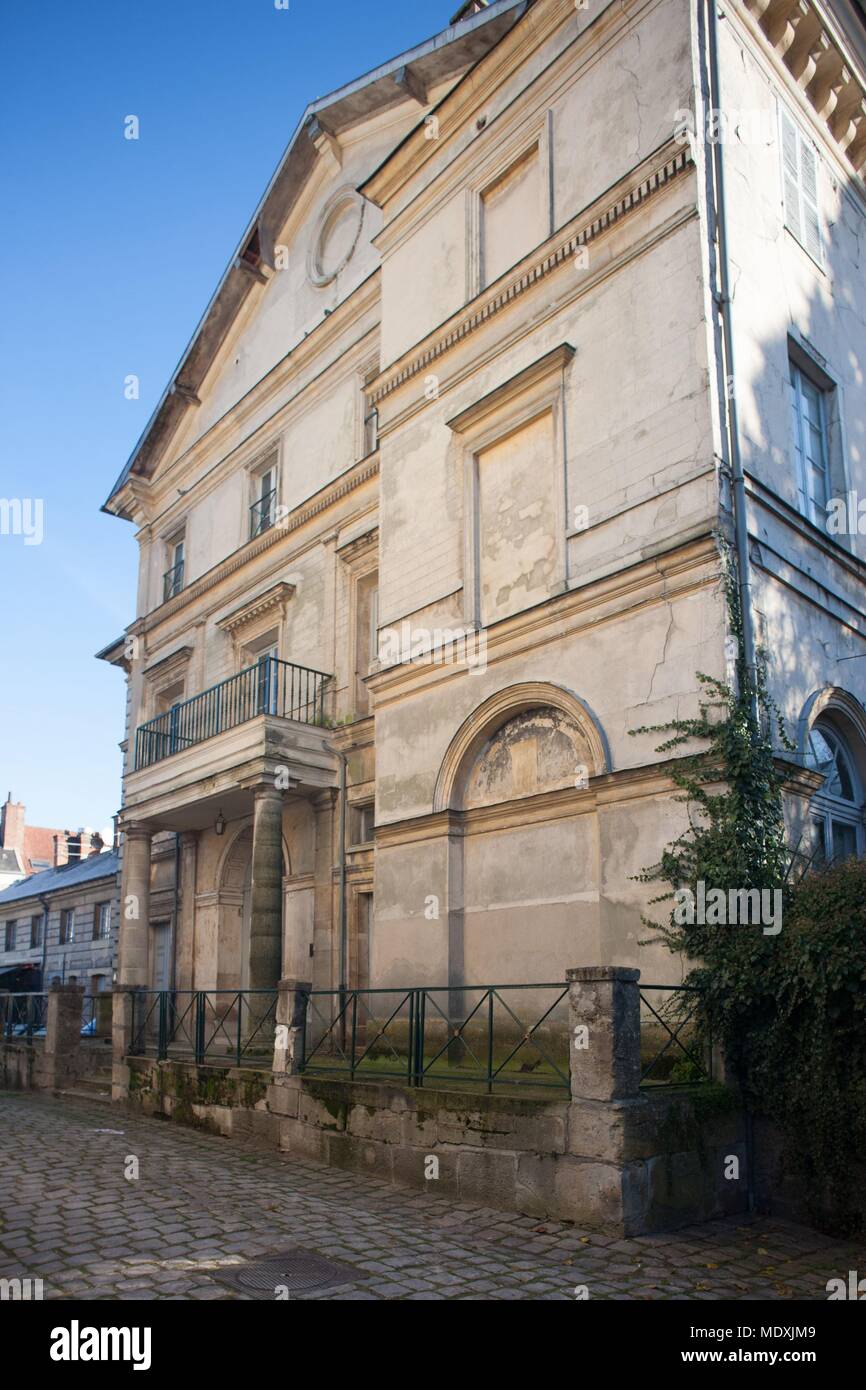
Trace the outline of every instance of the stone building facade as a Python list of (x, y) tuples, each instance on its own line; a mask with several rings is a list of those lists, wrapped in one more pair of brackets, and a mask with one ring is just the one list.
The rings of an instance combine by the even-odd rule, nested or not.
[[(99, 654), (127, 674), (121, 982), (136, 986), (206, 989), (271, 986), (283, 975), (331, 988), (556, 981), (580, 964), (635, 966), (662, 983), (679, 978), (680, 964), (645, 939), (646, 887), (635, 879), (685, 825), (667, 760), (642, 728), (696, 712), (699, 673), (732, 674), (729, 619), (720, 581), (720, 536), (738, 553), (751, 630), (768, 651), (771, 686), (798, 740), (788, 760), (791, 824), (830, 854), (863, 849), (866, 772), (866, 540), (856, 526), (832, 530), (832, 500), (866, 491), (866, 185), (866, 23), (850, 0), (725, 0), (722, 11), (686, 0), (501, 0), (465, 8), (445, 32), (309, 107), (175, 374), (105, 507), (135, 525), (141, 556), (137, 612), (124, 637)], [(721, 142), (710, 138), (706, 110), (720, 105), (728, 117)]]
[(95, 852), (83, 860), (69, 862), (35, 874), (0, 892), (0, 989), (29, 992), (46, 990), (55, 981), (83, 986), (87, 996), (110, 992), (115, 981), (119, 920), (118, 886), (119, 858), (117, 851)]

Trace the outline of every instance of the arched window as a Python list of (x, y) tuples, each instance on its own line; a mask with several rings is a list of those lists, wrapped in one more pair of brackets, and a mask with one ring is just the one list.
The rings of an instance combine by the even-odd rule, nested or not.
[(818, 859), (826, 862), (846, 859), (864, 852), (864, 800), (861, 783), (850, 751), (839, 731), (824, 719), (815, 722), (809, 734), (808, 751), (808, 765), (824, 775), (824, 783), (811, 802), (811, 816)]

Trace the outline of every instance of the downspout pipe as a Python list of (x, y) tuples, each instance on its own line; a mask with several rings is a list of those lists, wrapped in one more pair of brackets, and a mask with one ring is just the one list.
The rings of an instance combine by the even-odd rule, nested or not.
[(46, 989), (47, 946), (49, 922), (50, 903), (46, 896), (41, 893), (38, 896), (43, 907), (44, 913), (41, 971), (41, 989), (44, 993)]
[(743, 660), (750, 688), (750, 709), (756, 731), (758, 726), (758, 712), (756, 686), (757, 664), (751, 593), (751, 567), (748, 538), (747, 498), (740, 446), (740, 432), (737, 401), (734, 344), (732, 326), (724, 161), (722, 133), (726, 126), (719, 118), (722, 108), (719, 62), (718, 11), (716, 0), (706, 0), (709, 100), (715, 138), (711, 137), (708, 123), (704, 121), (704, 136), (708, 159), (713, 171), (713, 207), (717, 270), (717, 286), (714, 297), (721, 325), (724, 363), (721, 401), (723, 436), (727, 444), (727, 460), (731, 477), (737, 577), (742, 623)]
[[(723, 420), (723, 437), (726, 441), (731, 478), (738, 590), (742, 625), (742, 659), (749, 685), (750, 709), (755, 737), (758, 731), (757, 664), (751, 593), (751, 565), (748, 541), (747, 501), (741, 454), (732, 323), (723, 141), (726, 124), (721, 119), (722, 103), (719, 67), (719, 37), (717, 0), (705, 0), (707, 23), (708, 92), (714, 139), (705, 120), (704, 125), (705, 148), (713, 171), (713, 207), (717, 273), (717, 286), (714, 295), (722, 330), (723, 376), (720, 395)], [(756, 1205), (754, 1116), (747, 1104), (744, 1109), (747, 1195), (747, 1212), (754, 1213)]]
[(341, 993), (341, 1009), (344, 1003), (343, 997), (348, 986), (348, 943), (346, 887), (346, 839), (347, 757), (345, 753), (339, 751), (340, 771), (339, 798), (340, 802), (339, 823), (338, 871), (339, 877), (339, 986)]

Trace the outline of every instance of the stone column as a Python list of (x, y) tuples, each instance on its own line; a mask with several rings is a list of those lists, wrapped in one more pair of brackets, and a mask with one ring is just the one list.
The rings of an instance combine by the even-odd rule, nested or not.
[(639, 970), (622, 967), (576, 967), (566, 971), (569, 991), (571, 1074), (572, 1100), (615, 1101), (635, 1099), (639, 1096), (640, 1069), (640, 1033)]
[(276, 989), (282, 974), (282, 813), (283, 801), (281, 792), (271, 785), (255, 788), (252, 860), (251, 915), (249, 955), (249, 989)]
[(119, 983), (127, 987), (148, 987), (148, 944), (151, 856), (151, 833), (148, 827), (130, 823), (124, 832), (119, 944)]
[(36, 1085), (42, 1088), (56, 1090), (73, 1083), (80, 1074), (82, 1063), (80, 1045), (83, 1010), (84, 987), (78, 984), (64, 985), (53, 985), (48, 995), (46, 1017), (46, 1033), (42, 1055), (37, 1064)]

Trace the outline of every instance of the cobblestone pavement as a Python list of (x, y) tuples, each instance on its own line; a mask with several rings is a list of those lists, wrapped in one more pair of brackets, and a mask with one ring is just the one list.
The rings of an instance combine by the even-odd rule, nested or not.
[[(450, 1300), (574, 1299), (584, 1285), (590, 1299), (826, 1299), (826, 1280), (866, 1266), (865, 1252), (779, 1220), (727, 1220), (657, 1236), (623, 1239), (582, 1231), (570, 1225), (509, 1214), (433, 1195), (398, 1190), (376, 1180), (297, 1160), (103, 1104), (0, 1092), (0, 1278), (43, 1278), (45, 1298), (126, 1299), (222, 1299), (243, 1297), (219, 1281), (220, 1270), (299, 1247), (353, 1267), (351, 1281), (292, 1298)], [(131, 1154), (139, 1161), (139, 1179), (127, 1180), (123, 1167)]]

